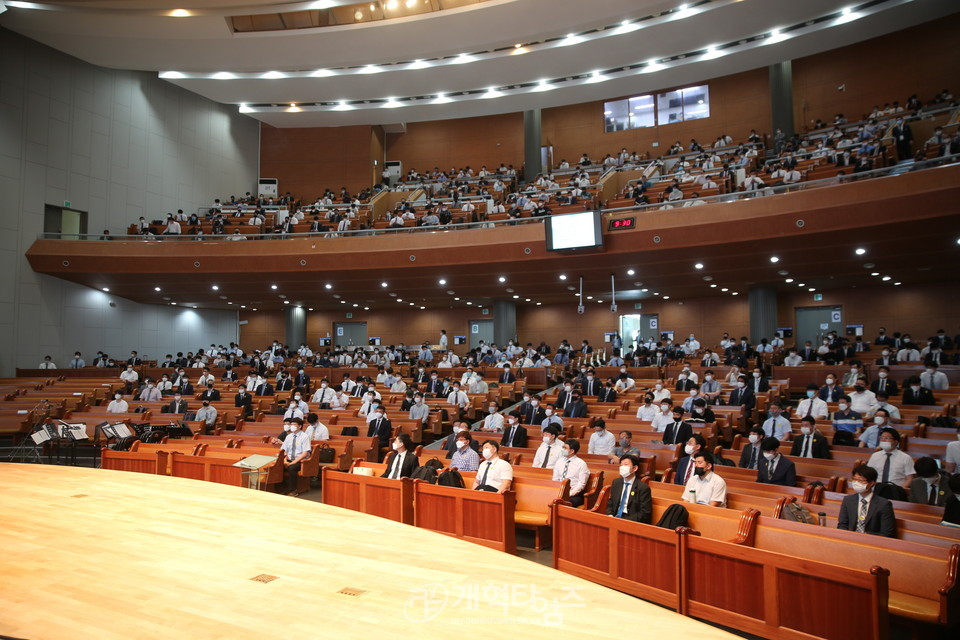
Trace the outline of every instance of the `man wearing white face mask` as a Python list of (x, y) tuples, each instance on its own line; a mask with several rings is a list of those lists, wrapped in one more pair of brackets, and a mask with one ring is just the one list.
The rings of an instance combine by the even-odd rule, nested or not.
[(760, 446), (766, 434), (761, 426), (753, 426), (748, 432), (748, 444), (743, 446), (738, 466), (741, 468), (756, 470), (760, 462), (763, 458)]
[(948, 484), (950, 474), (940, 471), (936, 461), (929, 457), (923, 457), (916, 460), (914, 466), (917, 477), (912, 481), (909, 491), (909, 501), (915, 503), (941, 507), (954, 499), (954, 494)]
[(849, 396), (844, 395), (839, 398), (838, 407), (838, 411), (834, 412), (832, 420), (835, 432), (844, 431), (856, 434), (863, 428), (863, 420), (861, 414), (852, 410), (850, 406), (850, 400)]
[(128, 412), (128, 403), (123, 398), (122, 394), (118, 392), (114, 394), (114, 399), (109, 404), (107, 408), (107, 413), (124, 413)]
[(664, 399), (671, 399), (671, 391), (665, 387), (662, 378), (655, 383), (653, 391), (654, 400), (652, 401), (656, 404), (659, 404)]
[(849, 487), (856, 493), (845, 496), (841, 504), (837, 528), (887, 537), (896, 537), (896, 520), (891, 502), (885, 498), (875, 495), (873, 491), (878, 475), (876, 470), (866, 465), (860, 465), (854, 469)]
[(548, 403), (544, 410), (545, 415), (544, 419), (541, 423), (541, 429), (545, 428), (550, 425), (554, 425), (559, 429), (563, 429), (563, 419), (558, 413), (554, 404)]
[(765, 434), (778, 440), (785, 441), (792, 431), (792, 427), (789, 421), (782, 414), (782, 407), (780, 402), (771, 402), (768, 408), (769, 416), (764, 422), (762, 426)]
[(474, 471), (478, 469), (480, 461), (480, 457), (478, 453), (478, 446), (469, 431), (464, 430), (455, 434), (455, 444), (456, 448), (452, 454), (451, 466), (463, 472)]
[(507, 462), (499, 457), (499, 444), (491, 439), (483, 443), (482, 452), (483, 460), (478, 468), (472, 489), (502, 493), (510, 489), (513, 478), (512, 466)]
[(796, 472), (794, 463), (779, 453), (780, 441), (774, 437), (765, 437), (761, 443), (761, 449), (764, 460), (758, 466), (757, 482), (792, 487), (796, 485)]
[(684, 446), (683, 452), (685, 455), (679, 460), (674, 478), (674, 484), (684, 485), (694, 476), (695, 458), (696, 454), (707, 447), (706, 442), (702, 435), (695, 434), (688, 439)]
[(647, 484), (639, 480), (637, 476), (640, 462), (639, 457), (633, 454), (625, 454), (620, 457), (620, 476), (612, 482), (606, 509), (606, 515), (632, 521), (650, 524), (652, 512), (652, 501), (651, 492)]
[(798, 457), (828, 459), (831, 457), (830, 450), (830, 446), (827, 439), (815, 426), (815, 419), (811, 417), (804, 417), (801, 421), (801, 435), (794, 439), (790, 455)]
[(901, 486), (908, 490), (915, 475), (914, 464), (912, 457), (898, 448), (901, 436), (897, 430), (889, 427), (882, 430), (879, 439), (880, 450), (876, 452), (869, 458), (867, 465), (876, 470), (881, 482), (890, 482)]
[(877, 378), (871, 382), (869, 388), (875, 394), (883, 392), (889, 397), (897, 394), (898, 390), (897, 383), (889, 377), (890, 371), (889, 366), (878, 366)]
[(147, 380), (146, 384), (143, 388), (138, 399), (142, 402), (159, 401), (162, 399), (160, 391), (154, 385), (152, 380)]
[(488, 404), (488, 414), (484, 419), (481, 429), (482, 431), (498, 433), (503, 433), (504, 417), (499, 412), (499, 406), (495, 403)]
[(827, 403), (817, 396), (819, 388), (815, 383), (810, 383), (807, 388), (806, 393), (806, 397), (798, 403), (794, 413), (795, 417), (800, 417), (811, 416), (815, 418), (828, 418), (829, 411)]
[(882, 431), (886, 428), (890, 426), (890, 417), (888, 412), (884, 409), (878, 409), (872, 419), (873, 423), (864, 430), (859, 437), (859, 447), (877, 450), (880, 445), (880, 436)]
[(283, 440), (281, 447), (285, 454), (285, 477), (284, 488), (287, 494), (293, 496), (299, 495), (297, 488), (297, 479), (301, 466), (302, 461), (310, 455), (311, 449), (311, 441), (302, 428), (303, 421), (297, 417), (284, 422), (284, 429), (289, 433)]
[(389, 453), (385, 461), (386, 468), (381, 477), (393, 479), (408, 478), (419, 465), (418, 457), (413, 453), (414, 446), (409, 434), (405, 433), (400, 433), (393, 441), (391, 446), (393, 450)]
[(531, 466), (537, 468), (554, 468), (557, 462), (560, 458), (560, 452), (561, 444), (558, 440), (559, 431), (556, 427), (548, 426), (542, 430), (542, 442), (536, 452)]
[(660, 402), (658, 406), (660, 410), (652, 419), (652, 427), (655, 431), (664, 432), (667, 426), (673, 423), (672, 411), (673, 405), (672, 401), (667, 399)]
[(506, 447), (518, 447), (522, 448), (527, 447), (527, 432), (526, 428), (520, 425), (520, 413), (517, 411), (513, 411), (508, 414), (504, 428), (503, 435), (500, 445)]
[(585, 461), (577, 455), (580, 448), (580, 441), (570, 438), (563, 443), (560, 454), (562, 458), (555, 464), (552, 479), (556, 481), (570, 480), (569, 499), (572, 506), (578, 508), (584, 504), (584, 497), (583, 492), (588, 482), (590, 473)]

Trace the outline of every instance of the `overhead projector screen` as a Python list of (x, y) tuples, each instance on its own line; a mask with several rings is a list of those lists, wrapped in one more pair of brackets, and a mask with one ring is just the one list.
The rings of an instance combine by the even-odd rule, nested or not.
[(603, 247), (601, 224), (601, 213), (597, 211), (588, 211), (586, 212), (574, 213), (551, 216), (546, 219), (546, 235), (547, 251), (564, 251), (588, 248)]

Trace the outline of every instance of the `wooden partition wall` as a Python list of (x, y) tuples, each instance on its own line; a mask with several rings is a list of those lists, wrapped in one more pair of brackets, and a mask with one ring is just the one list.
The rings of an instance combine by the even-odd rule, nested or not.
[(414, 524), (413, 484), (409, 478), (394, 480), (373, 476), (345, 473), (326, 467), (322, 471), (322, 497), (323, 503), (369, 514), (406, 524)]
[(418, 480), (413, 484), (416, 503), (415, 522), (416, 526), (467, 540), (512, 554), (516, 553), (514, 513), (516, 506), (515, 492), (494, 493), (434, 485)]

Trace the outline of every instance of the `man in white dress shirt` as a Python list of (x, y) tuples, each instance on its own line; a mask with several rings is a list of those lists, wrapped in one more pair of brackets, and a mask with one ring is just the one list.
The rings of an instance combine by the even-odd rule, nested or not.
[(479, 465), (472, 489), (503, 493), (511, 488), (513, 477), (512, 465), (499, 457), (499, 443), (493, 440), (486, 440), (483, 445), (481, 452), (484, 460)]
[(713, 472), (714, 460), (711, 453), (702, 450), (694, 453), (695, 466), (694, 471), (685, 485), (683, 496), (683, 500), (688, 502), (725, 508), (727, 488), (724, 479)]
[(557, 462), (560, 458), (560, 448), (562, 443), (558, 441), (559, 429), (552, 425), (542, 429), (542, 442), (536, 452), (531, 466), (537, 468), (554, 468)]
[(594, 423), (594, 433), (590, 436), (588, 448), (588, 453), (599, 455), (608, 455), (612, 452), (616, 445), (616, 436), (611, 432), (606, 429), (605, 421), (599, 417)]
[(39, 364), (38, 369), (56, 369), (57, 367), (53, 361), (51, 355), (46, 355), (43, 361)]
[(499, 406), (495, 403), (490, 403), (488, 406), (488, 414), (484, 419), (481, 430), (487, 432), (502, 433), (503, 429), (504, 419), (503, 415), (499, 413)]
[(300, 495), (297, 489), (297, 477), (300, 470), (302, 461), (306, 459), (311, 453), (311, 439), (303, 429), (303, 420), (299, 418), (293, 418), (284, 422), (284, 429), (289, 432), (282, 442), (281, 447), (285, 454), (284, 464), (285, 468), (285, 477), (284, 488), (287, 495), (294, 496)]
[(572, 506), (578, 508), (584, 504), (584, 491), (588, 482), (590, 473), (585, 461), (577, 455), (580, 448), (579, 441), (571, 438), (565, 441), (561, 450), (561, 458), (553, 468), (553, 481), (570, 480), (570, 502)]

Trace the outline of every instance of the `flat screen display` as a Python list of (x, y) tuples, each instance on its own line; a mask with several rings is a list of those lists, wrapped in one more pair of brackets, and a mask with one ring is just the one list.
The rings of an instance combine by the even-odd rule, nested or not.
[(583, 212), (558, 215), (547, 217), (546, 234), (547, 251), (563, 251), (587, 248), (603, 247), (603, 240), (601, 226), (601, 213), (596, 211)]

